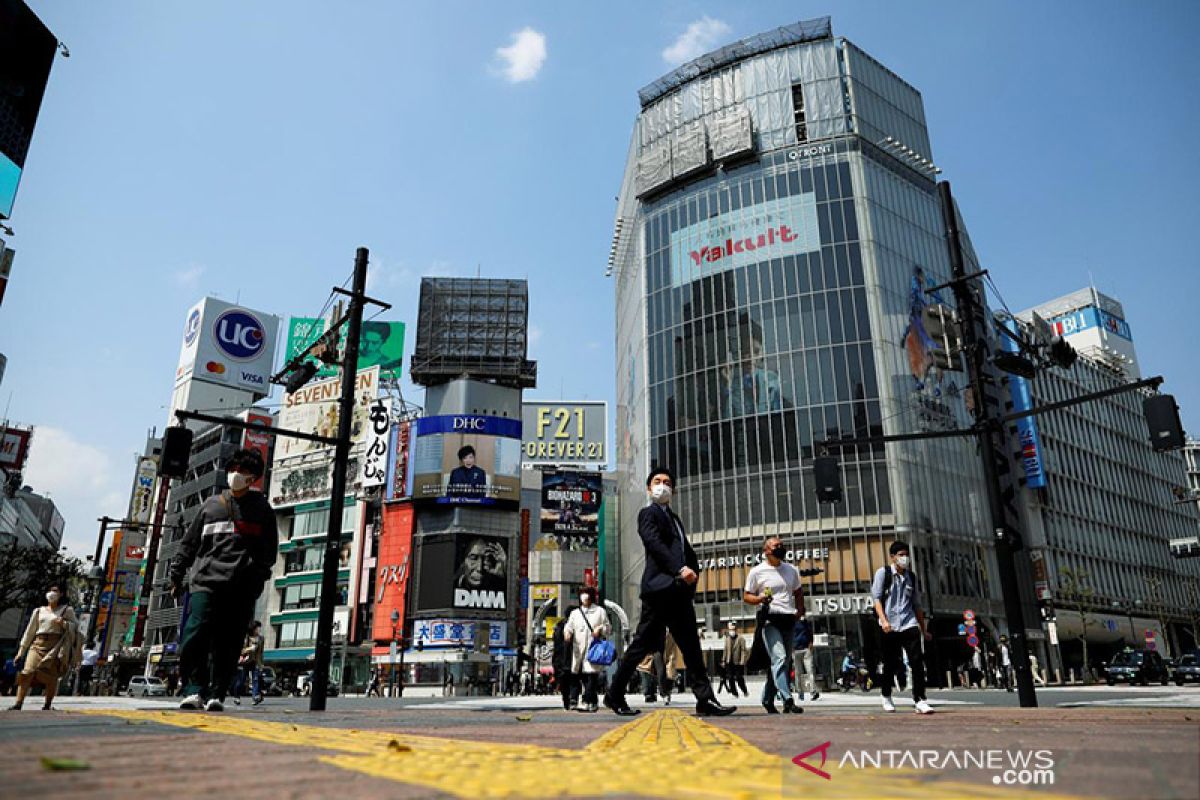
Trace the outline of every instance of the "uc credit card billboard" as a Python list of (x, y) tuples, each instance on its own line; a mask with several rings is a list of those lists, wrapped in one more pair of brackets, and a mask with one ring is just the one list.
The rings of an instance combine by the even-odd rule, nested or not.
[(176, 386), (190, 379), (248, 390), (265, 397), (270, 391), (269, 380), (273, 370), (279, 322), (279, 317), (230, 303), (208, 296), (189, 309), (185, 321), (180, 357), (176, 375)]
[(412, 434), (412, 498), (416, 501), (433, 501), (443, 504), (468, 505), (517, 505), (520, 498), (521, 420), (484, 415), (439, 415), (414, 420)]

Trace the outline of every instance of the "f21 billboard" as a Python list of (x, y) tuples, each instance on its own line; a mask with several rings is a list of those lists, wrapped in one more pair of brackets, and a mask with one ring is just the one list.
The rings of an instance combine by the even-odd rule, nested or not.
[(208, 296), (190, 309), (185, 320), (180, 357), (175, 380), (176, 386), (189, 379), (203, 381), (251, 391), (260, 396), (266, 396), (270, 391), (269, 379), (272, 375), (279, 321), (279, 317), (236, 305)]
[(454, 505), (517, 505), (520, 497), (521, 441), (521, 422), (514, 419), (484, 415), (443, 415), (416, 419), (412, 427), (411, 467), (413, 474), (411, 489), (413, 500)]

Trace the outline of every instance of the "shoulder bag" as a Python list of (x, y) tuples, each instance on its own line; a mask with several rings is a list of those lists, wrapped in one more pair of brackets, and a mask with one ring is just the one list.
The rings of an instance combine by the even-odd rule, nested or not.
[(609, 666), (615, 661), (615, 648), (611, 641), (604, 639), (598, 640), (594, 638), (595, 631), (589, 620), (585, 609), (577, 609), (581, 614), (589, 630), (593, 635), (593, 640), (586, 653), (586, 660), (596, 666)]

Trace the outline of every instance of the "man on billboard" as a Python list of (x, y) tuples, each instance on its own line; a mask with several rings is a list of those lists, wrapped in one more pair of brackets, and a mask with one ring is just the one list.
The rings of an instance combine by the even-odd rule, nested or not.
[(451, 471), (447, 491), (448, 496), (482, 496), (487, 484), (487, 475), (485, 471), (476, 465), (476, 452), (473, 446), (465, 445), (459, 449), (457, 455), (460, 465)]
[(392, 333), (392, 324), (384, 322), (363, 322), (363, 330), (360, 339), (360, 350), (358, 362), (358, 367), (360, 371), (377, 366), (384, 370), (388, 370), (400, 367), (402, 361), (385, 352), (385, 347)]
[(454, 606), (459, 607), (492, 608), (505, 609), (505, 593), (507, 586), (507, 554), (501, 540), (489, 537), (475, 537), (467, 542), (464, 549), (460, 543), (460, 556), (455, 578)]

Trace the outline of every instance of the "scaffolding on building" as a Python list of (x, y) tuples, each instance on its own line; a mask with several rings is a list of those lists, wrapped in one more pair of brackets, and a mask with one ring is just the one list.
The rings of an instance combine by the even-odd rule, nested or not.
[(527, 359), (528, 317), (528, 288), (525, 280), (468, 278), (422, 278), (416, 342), (410, 375), (415, 384), (428, 387), (464, 377), (519, 388), (531, 388), (536, 385), (537, 363)]

